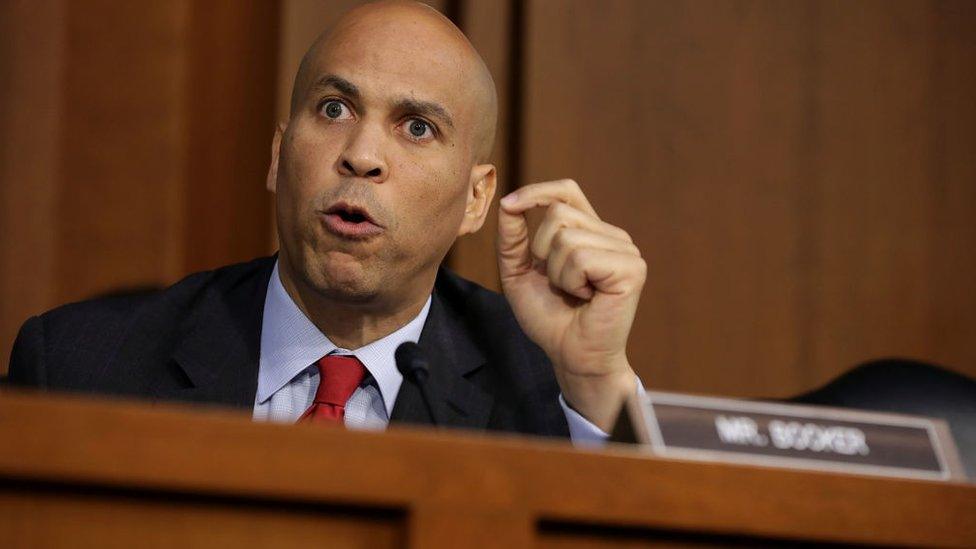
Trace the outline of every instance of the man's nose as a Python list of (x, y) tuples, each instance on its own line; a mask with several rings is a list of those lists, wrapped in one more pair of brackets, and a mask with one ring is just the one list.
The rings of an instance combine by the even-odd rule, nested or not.
[(350, 136), (346, 147), (338, 159), (337, 168), (340, 174), (347, 176), (366, 178), (377, 183), (381, 183), (386, 179), (388, 172), (388, 167), (385, 161), (383, 151), (384, 135), (380, 128), (371, 128), (364, 123), (356, 129)]

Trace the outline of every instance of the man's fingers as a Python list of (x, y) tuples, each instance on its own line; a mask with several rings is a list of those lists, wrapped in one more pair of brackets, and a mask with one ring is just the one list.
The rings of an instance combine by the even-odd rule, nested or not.
[(632, 239), (626, 231), (595, 218), (565, 203), (558, 202), (548, 206), (545, 217), (532, 238), (530, 248), (533, 255), (536, 259), (543, 260), (548, 259), (554, 238), (565, 228), (582, 229), (616, 239), (632, 245)]
[(562, 228), (553, 239), (551, 250), (546, 258), (547, 275), (552, 283), (558, 286), (563, 269), (570, 255), (574, 250), (582, 248), (592, 248), (617, 252), (624, 254), (640, 257), (640, 253), (637, 247), (632, 243), (598, 233), (582, 229), (568, 228)]
[(646, 276), (646, 264), (643, 259), (629, 253), (593, 248), (582, 247), (573, 249), (568, 255), (558, 276), (558, 282), (554, 284), (564, 291), (582, 299), (591, 299), (595, 290), (601, 293), (623, 295), (642, 289)]
[(510, 213), (499, 207), (498, 237), (496, 242), (500, 275), (503, 281), (509, 276), (521, 274), (532, 268), (532, 258), (529, 247), (529, 236), (527, 223), (523, 213)]
[[(533, 258), (546, 261), (549, 278), (555, 285), (560, 286), (558, 279), (563, 271), (574, 246), (584, 246), (639, 257), (639, 252), (626, 231), (601, 221), (575, 181), (567, 179), (532, 184), (521, 188), (502, 199), (499, 211), (498, 244), (499, 268), (503, 280), (509, 276), (523, 274), (533, 268)], [(546, 215), (535, 234), (531, 239), (525, 213), (532, 209), (541, 207), (546, 208)], [(568, 291), (582, 298), (592, 297), (592, 287), (585, 285)], [(554, 241), (559, 238), (570, 239), (575, 243), (563, 241), (556, 247), (561, 251), (554, 257), (550, 257), (554, 249)]]
[(555, 181), (544, 182), (527, 185), (508, 195), (501, 200), (501, 208), (511, 213), (521, 213), (535, 207), (548, 206), (556, 202), (562, 202), (599, 219), (595, 211), (588, 201), (577, 183), (569, 178)]

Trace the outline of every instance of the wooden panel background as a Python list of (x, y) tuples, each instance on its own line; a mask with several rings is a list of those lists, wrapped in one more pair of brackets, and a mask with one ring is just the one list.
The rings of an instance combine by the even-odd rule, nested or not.
[(269, 1), (239, 2), (233, 0), (134, 2), (114, 0), (14, 0), (0, 4), (0, 72), (11, 93), (0, 94), (0, 182), (0, 217), (2, 225), (0, 264), (0, 353), (7, 358), (19, 325), (28, 317), (65, 302), (126, 289), (170, 284), (188, 273), (267, 253), (269, 199), (263, 185), (273, 121), (274, 86), (277, 64), (277, 4)]
[(537, 0), (527, 3), (524, 68), (524, 182), (570, 176), (578, 179), (601, 215), (631, 231), (648, 261), (650, 273), (629, 353), (649, 385), (681, 391), (778, 396), (812, 387), (863, 360), (892, 354), (933, 360), (976, 374), (976, 33), (976, 4), (969, 2), (875, 1), (843, 2), (649, 2), (618, 0), (594, 3), (583, 0)]
[[(502, 192), (531, 181), (566, 176), (579, 180), (603, 217), (631, 231), (648, 260), (651, 272), (632, 340), (631, 356), (649, 387), (672, 390), (753, 396), (779, 396), (811, 388), (866, 358), (895, 355), (929, 359), (976, 376), (976, 32), (976, 4), (964, 1), (839, 1), (442, 0), (431, 3), (458, 22), (483, 54), (498, 84), (502, 119), (495, 154)], [(0, 289), (0, 351), (5, 355), (22, 320), (59, 303), (125, 287), (167, 284), (192, 271), (265, 254), (274, 247), (270, 197), (262, 190), (273, 121), (287, 115), (287, 97), (299, 58), (316, 33), (360, 0), (203, 1), (128, 3), (117, 0), (13, 0), (0, 4), (0, 74), (7, 86), (0, 96)], [(496, 288), (493, 221), (478, 234), (458, 242), (448, 261), (464, 275)]]
[[(58, 184), (57, 156), (62, 128), (60, 107), (63, 94), (63, 61), (65, 10), (60, 0), (19, 0), (0, 3), (0, 81), (4, 85), (0, 98), (0, 350), (4, 373), (13, 340), (19, 327), (29, 314), (41, 311), (57, 303), (54, 280), (56, 227), (54, 205)], [(47, 40), (35, 40), (34, 30), (42, 26), (48, 29)]]

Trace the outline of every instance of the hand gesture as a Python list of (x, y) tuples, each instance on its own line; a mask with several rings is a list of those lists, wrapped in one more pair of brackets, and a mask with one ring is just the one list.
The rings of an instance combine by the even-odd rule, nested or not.
[[(610, 429), (624, 397), (635, 389), (636, 379), (626, 355), (626, 344), (646, 275), (646, 264), (626, 231), (601, 221), (574, 180), (561, 180), (525, 186), (502, 199), (499, 217), (498, 258), (502, 288), (524, 332), (545, 351), (554, 365), (557, 379), (567, 402), (589, 420), (606, 431)], [(535, 208), (545, 208), (545, 216), (536, 233), (530, 236), (525, 213)]]

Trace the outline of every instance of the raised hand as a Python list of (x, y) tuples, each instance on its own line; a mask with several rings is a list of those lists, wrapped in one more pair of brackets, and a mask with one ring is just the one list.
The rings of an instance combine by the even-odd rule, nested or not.
[[(626, 355), (626, 345), (646, 275), (646, 264), (630, 237), (624, 230), (601, 221), (577, 184), (570, 179), (527, 185), (502, 199), (499, 217), (498, 258), (502, 287), (524, 332), (546, 352), (552, 362), (564, 397), (570, 405), (590, 421), (605, 431), (610, 429), (624, 397), (636, 389), (636, 378)], [(530, 235), (525, 213), (535, 208), (545, 208), (544, 219), (534, 235)]]

